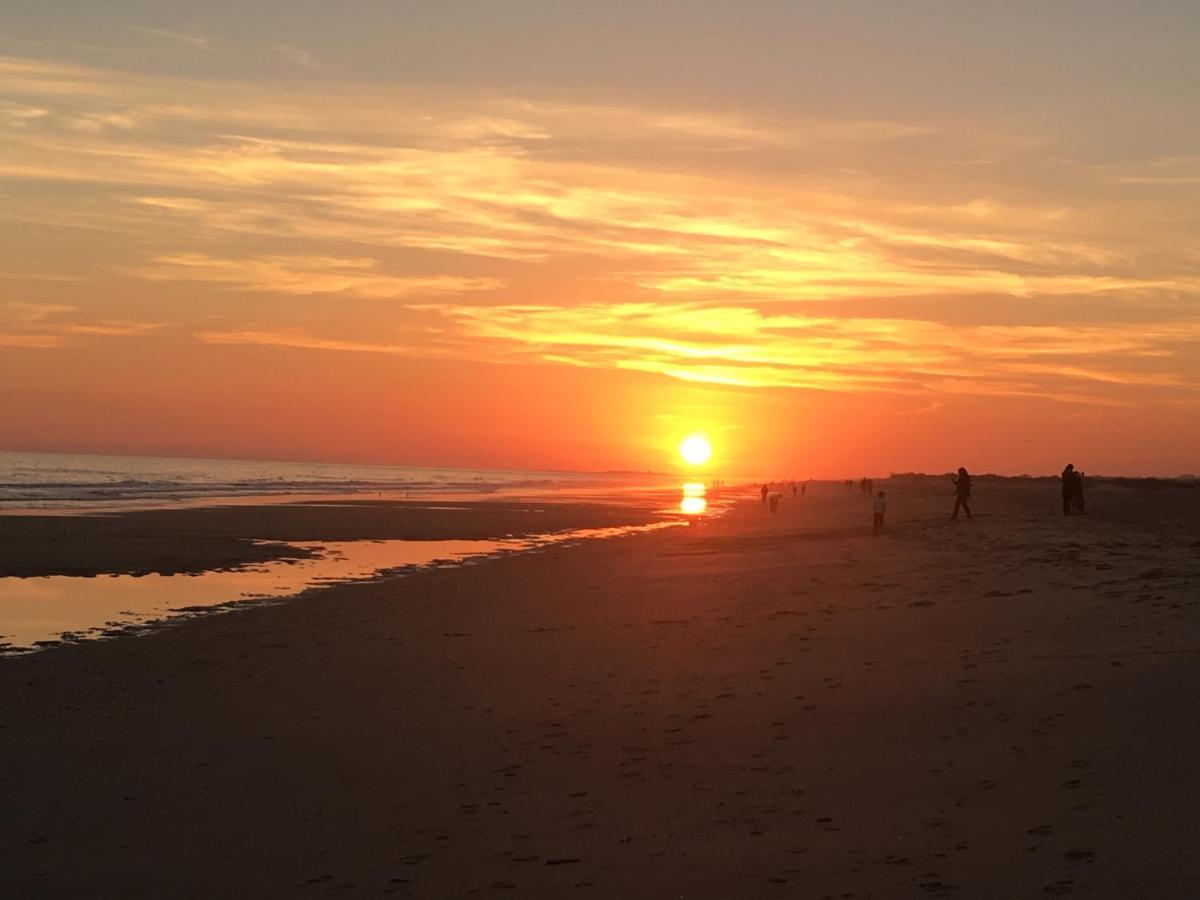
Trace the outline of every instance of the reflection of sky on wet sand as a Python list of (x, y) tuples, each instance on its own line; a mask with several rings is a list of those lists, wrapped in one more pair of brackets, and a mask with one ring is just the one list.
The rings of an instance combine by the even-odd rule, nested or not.
[(282, 598), (313, 588), (362, 579), (408, 567), (463, 563), (499, 553), (514, 552), (591, 538), (616, 536), (678, 525), (678, 521), (665, 521), (647, 525), (567, 531), (521, 539), (497, 540), (407, 541), (401, 540), (301, 543), (296, 545), (320, 550), (319, 558), (276, 562), (229, 571), (218, 571), (192, 575), (167, 575), (78, 577), (0, 578), (0, 648), (23, 649), (58, 640), (113, 636), (162, 619), (218, 608), (244, 600)]

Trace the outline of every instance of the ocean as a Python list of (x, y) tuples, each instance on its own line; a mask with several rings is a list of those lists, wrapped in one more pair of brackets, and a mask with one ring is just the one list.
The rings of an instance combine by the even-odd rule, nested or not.
[(341, 495), (373, 493), (424, 496), (459, 494), (604, 492), (657, 487), (679, 480), (671, 476), (635, 473), (588, 473), (448, 468), (68, 454), (0, 451), (0, 509), (63, 509), (114, 506), (150, 506), (175, 502), (300, 495)]

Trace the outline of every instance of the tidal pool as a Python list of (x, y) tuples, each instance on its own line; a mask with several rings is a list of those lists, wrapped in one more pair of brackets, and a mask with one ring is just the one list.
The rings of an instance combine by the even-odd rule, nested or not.
[(247, 601), (284, 598), (329, 585), (397, 575), (418, 567), (469, 564), (497, 554), (533, 551), (543, 547), (649, 531), (684, 524), (673, 520), (644, 525), (567, 531), (509, 540), (452, 540), (444, 541), (370, 540), (292, 544), (318, 552), (312, 559), (277, 561), (230, 570), (195, 574), (94, 576), (0, 577), (0, 651), (21, 652), (61, 642), (129, 634), (176, 618), (230, 608)]

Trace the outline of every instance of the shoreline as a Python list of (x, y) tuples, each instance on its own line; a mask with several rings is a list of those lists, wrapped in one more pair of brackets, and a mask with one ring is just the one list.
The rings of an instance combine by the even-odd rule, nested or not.
[(139, 634), (209, 611), (228, 611), (256, 602), (307, 598), (314, 590), (408, 573), (423, 566), (465, 564), (480, 557), (500, 553), (526, 552), (536, 546), (675, 524), (679, 517), (649, 506), (503, 501), (435, 502), (346, 499), (332, 502), (173, 508), (108, 515), (0, 518), (0, 654), (7, 655), (47, 649), (61, 644)]
[(206, 616), (132, 639), (78, 644), (0, 661), (0, 789), (9, 800), (0, 835), (11, 891), (31, 897), (89, 894), (317, 896), (680, 896), (691, 898), (810, 896), (1190, 896), (1200, 889), (1189, 855), (1200, 796), (1195, 676), (1200, 665), (1200, 569), (1194, 554), (1200, 494), (1096, 490), (1085, 518), (1056, 517), (1052, 492), (1012, 487), (978, 492), (975, 520), (950, 523), (946, 492), (892, 490), (887, 528), (873, 538), (865, 500), (831, 495), (785, 504), (771, 517), (753, 500), (699, 526), (556, 547), (388, 580), (334, 587), (308, 602), (253, 605), (234, 616)]
[(231, 569), (281, 559), (310, 559), (312, 554), (294, 544), (370, 540), (497, 540), (562, 530), (648, 523), (662, 517), (658, 506), (554, 500), (456, 500), (451, 507), (446, 499), (394, 500), (344, 499), (329, 501), (167, 507), (110, 514), (0, 516), (0, 577), (190, 574)]

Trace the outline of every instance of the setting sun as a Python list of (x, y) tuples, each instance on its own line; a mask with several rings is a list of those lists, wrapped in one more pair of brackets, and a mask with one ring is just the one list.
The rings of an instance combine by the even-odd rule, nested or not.
[(705, 463), (711, 458), (712, 452), (711, 445), (705, 437), (698, 435), (694, 435), (684, 439), (679, 448), (680, 455), (684, 461), (690, 465), (701, 465)]
[(272, 898), (342, 886), (438, 898), (509, 887), (515, 896), (678, 897), (878, 896), (1200, 898), (1192, 829), (1200, 817), (1200, 687), (1200, 170), (1200, 0), (846, 0), (644, 2), (0, 0), (0, 713), (0, 798), (19, 796), (20, 816), (0, 822), (5, 897), (159, 895), (170, 882), (206, 886), (202, 894)]

